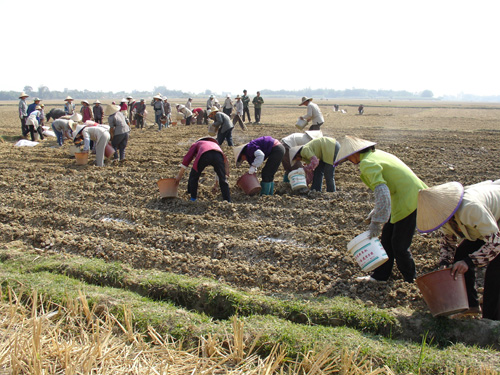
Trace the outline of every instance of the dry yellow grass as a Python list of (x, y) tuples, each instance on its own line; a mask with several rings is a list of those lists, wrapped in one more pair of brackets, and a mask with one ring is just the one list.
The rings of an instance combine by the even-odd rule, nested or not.
[[(151, 326), (146, 335), (133, 331), (132, 317), (129, 313), (125, 313), (125, 322), (120, 323), (111, 314), (103, 313), (98, 315), (90, 309), (82, 294), (77, 300), (70, 301), (64, 306), (52, 306), (48, 312), (44, 307), (48, 305), (34, 293), (30, 296), (16, 296), (10, 289), (7, 302), (5, 297), (0, 304), (0, 374), (116, 374), (334, 374), (394, 374), (388, 367), (373, 368), (370, 360), (355, 353), (346, 351), (336, 356), (334, 348), (326, 348), (316, 352), (312, 351), (294, 359), (286, 358), (285, 351), (277, 344), (265, 359), (258, 356), (253, 345), (246, 347), (244, 341), (244, 325), (237, 317), (233, 319), (233, 333), (228, 333), (224, 342), (219, 342), (210, 337), (202, 338), (198, 347), (193, 349), (185, 349), (182, 342), (176, 342), (168, 337), (161, 337)], [(19, 301), (28, 297), (32, 300), (28, 307)]]

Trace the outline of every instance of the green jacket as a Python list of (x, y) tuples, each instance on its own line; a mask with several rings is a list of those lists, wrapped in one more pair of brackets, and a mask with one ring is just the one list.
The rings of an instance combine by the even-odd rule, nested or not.
[(395, 223), (403, 219), (416, 210), (419, 190), (427, 188), (427, 185), (418, 178), (411, 169), (398, 158), (391, 154), (380, 150), (376, 150), (360, 154), (361, 158), (359, 165), (361, 173), (361, 180), (372, 190), (380, 184), (387, 184), (391, 195), (391, 217), (390, 222)]
[(243, 95), (241, 98), (241, 100), (244, 106), (244, 108), (248, 108), (250, 101), (250, 97), (246, 95)]
[(313, 156), (315, 156), (321, 161), (328, 164), (333, 165), (334, 161), (334, 157), (336, 144), (336, 139), (329, 137), (321, 137), (316, 139), (312, 140), (304, 145), (301, 150), (300, 154), (305, 164), (309, 164)]
[(261, 107), (264, 102), (263, 98), (261, 96), (257, 96), (253, 98), (252, 103), (253, 103), (255, 108), (261, 108)]

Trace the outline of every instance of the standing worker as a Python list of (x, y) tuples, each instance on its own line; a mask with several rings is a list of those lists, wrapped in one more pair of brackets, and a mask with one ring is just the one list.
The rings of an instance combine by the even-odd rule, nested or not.
[(357, 281), (385, 281), (389, 279), (395, 261), (406, 282), (412, 283), (416, 277), (416, 270), (410, 247), (416, 226), (416, 214), (418, 194), (419, 190), (427, 188), (426, 184), (420, 180), (410, 168), (397, 157), (389, 153), (374, 148), (376, 143), (350, 136), (346, 136), (340, 142), (341, 148), (335, 162), (335, 166), (347, 160), (359, 166), (361, 180), (374, 192), (375, 200), (375, 206), (366, 219), (369, 223), (370, 238), (377, 237), (381, 234), (381, 243), (388, 255), (388, 261), (375, 269), (371, 276), (359, 277)]
[(246, 144), (238, 147), (234, 149), (236, 165), (240, 165), (242, 161), (246, 160), (250, 166), (248, 173), (251, 174), (256, 173), (258, 168), (263, 164), (264, 160), (267, 160), (261, 174), (262, 178), (261, 187), (261, 195), (274, 195), (274, 176), (281, 163), (285, 150), (284, 146), (277, 140), (269, 136), (265, 136), (253, 140)]
[(120, 112), (120, 107), (116, 105), (109, 105), (106, 109), (106, 115), (110, 117), (108, 117), (108, 121), (110, 128), (110, 133), (112, 136), (111, 143), (115, 150), (114, 156), (114, 160), (118, 160), (121, 162), (125, 161), (125, 150), (127, 146), (129, 137), (130, 129), (129, 125), (127, 124), (127, 120), (123, 113)]
[(80, 110), (80, 114), (82, 115), (82, 121), (85, 122), (89, 120), (94, 120), (92, 108), (90, 106), (88, 101), (86, 100), (82, 100), (81, 102), (82, 106)]
[(27, 111), (28, 106), (26, 102), (26, 98), (30, 96), (25, 93), (23, 91), (19, 97), (19, 117), (21, 122), (22, 136), (25, 137), (29, 132), (28, 128), (26, 124), (26, 120), (28, 116)]
[(67, 96), (67, 97), (65, 100), (64, 110), (66, 115), (73, 115), (73, 114), (75, 111), (75, 104), (73, 103), (74, 99), (70, 96)]
[(161, 131), (162, 127), (162, 119), (165, 115), (165, 113), (163, 101), (161, 96), (157, 95), (153, 97), (153, 101), (151, 105), (152, 105), (154, 110), (155, 116), (155, 122), (158, 126), (158, 131)]
[(475, 287), (476, 267), (486, 267), (484, 278), (483, 309), (483, 318), (500, 321), (500, 232), (499, 228), (500, 220), (500, 180), (484, 182), (464, 187), (459, 182), (451, 182), (420, 191), (418, 196), (417, 227), (420, 232), (427, 233), (439, 229), (441, 236), (439, 266), (444, 267), (450, 267), (451, 275), (456, 278), (456, 274), (464, 274), (469, 307), (462, 315), (472, 315), (481, 313), (477, 291)]
[(93, 103), (94, 105), (92, 109), (92, 110), (94, 118), (94, 121), (100, 124), (104, 123), (103, 122), (104, 110), (99, 100), (97, 100)]
[(244, 115), (243, 108), (244, 108), (243, 104), (239, 95), (238, 94), (235, 98), (236, 101), (234, 106), (235, 108), (235, 115), (233, 119), (233, 124), (234, 124), (238, 123), (243, 131), (244, 131), (248, 130), (242, 119), (243, 113)]
[(244, 108), (243, 109), (243, 122), (245, 122), (245, 116), (246, 114), (248, 118), (248, 122), (251, 123), (251, 120), (249, 108), (250, 98), (247, 94), (247, 90), (245, 88), (243, 91), (243, 95), (241, 99)]
[(143, 129), (144, 125), (144, 121), (146, 108), (145, 100), (140, 98), (140, 102), (136, 104), (134, 110), (135, 110), (135, 114), (134, 116), (136, 124), (136, 128), (138, 128)]
[(260, 119), (261, 121), (261, 113), (262, 105), (264, 102), (264, 101), (260, 94), (260, 91), (257, 91), (257, 96), (253, 98), (252, 103), (254, 104), (255, 116), (255, 120), (254, 124), (261, 124)]
[(318, 105), (312, 102), (313, 98), (302, 97), (302, 102), (298, 106), (307, 106), (307, 112), (305, 116), (301, 116), (300, 119), (310, 122), (310, 120), (312, 124), (309, 128), (309, 130), (320, 130), (321, 125), (325, 122), (321, 111)]
[(211, 137), (204, 137), (193, 143), (188, 152), (184, 157), (178, 174), (176, 178), (177, 185), (179, 183), (192, 160), (194, 159), (194, 163), (189, 176), (188, 187), (188, 192), (191, 196), (190, 201), (196, 201), (197, 197), (199, 178), (206, 167), (212, 165), (217, 176), (213, 190), (217, 189), (217, 183), (220, 187), (223, 200), (231, 203), (229, 184), (228, 186), (227, 176), (229, 168), (227, 160), (222, 150), (215, 139)]

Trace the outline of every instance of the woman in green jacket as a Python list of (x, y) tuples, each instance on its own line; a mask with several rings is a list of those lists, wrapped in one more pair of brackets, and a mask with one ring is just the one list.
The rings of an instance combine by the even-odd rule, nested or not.
[(426, 184), (420, 180), (410, 168), (397, 157), (389, 153), (375, 149), (375, 143), (347, 135), (340, 143), (341, 147), (335, 162), (335, 166), (347, 160), (359, 166), (362, 180), (375, 194), (375, 207), (369, 215), (366, 222), (370, 222), (370, 238), (381, 236), (381, 243), (388, 255), (388, 261), (375, 269), (371, 276), (362, 277), (357, 279), (363, 281), (385, 281), (389, 279), (395, 261), (406, 282), (413, 282), (416, 277), (415, 264), (409, 248), (416, 228), (416, 210), (419, 190), (427, 188)]

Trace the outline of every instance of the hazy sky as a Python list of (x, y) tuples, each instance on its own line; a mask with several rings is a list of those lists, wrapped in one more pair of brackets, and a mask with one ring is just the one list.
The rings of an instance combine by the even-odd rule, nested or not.
[(106, 0), (68, 1), (0, 0), (3, 18), (0, 23), (3, 51), (0, 63), (0, 89), (21, 91), (26, 84), (37, 89), (42, 84), (52, 90), (71, 89), (113, 91), (152, 90), (156, 86), (196, 93), (209, 89), (217, 93), (225, 92), (240, 93), (244, 87), (252, 94), (261, 89), (280, 89), (327, 88), (340, 90), (352, 88), (406, 90), (417, 93), (429, 88), (436, 96), (464, 93), (480, 95), (500, 95), (499, 24), (500, 0), (457, 1), (441, 0), (363, 0), (351, 1), (321, 0), (297, 1), (293, 0), (201, 1), (138, 0), (112, 1)]

